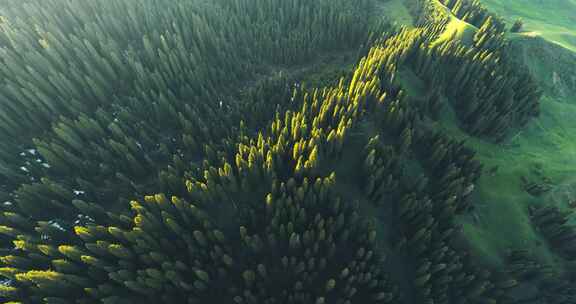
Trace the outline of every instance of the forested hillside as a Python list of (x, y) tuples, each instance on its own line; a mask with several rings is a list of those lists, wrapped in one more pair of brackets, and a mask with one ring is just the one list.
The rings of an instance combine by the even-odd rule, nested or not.
[(235, 303), (239, 304), (468, 303), (575, 303), (576, 226), (573, 220), (573, 126), (570, 121), (576, 95), (575, 55), (569, 48), (525, 32), (538, 26), (527, 19), (517, 24), (492, 0), (356, 0), (149, 0), (135, 1), (113, 0), (0, 0), (0, 300), (9, 303)]

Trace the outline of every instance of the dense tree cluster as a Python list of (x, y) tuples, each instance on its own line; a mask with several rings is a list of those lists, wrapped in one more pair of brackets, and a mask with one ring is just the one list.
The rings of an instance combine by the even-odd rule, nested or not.
[[(134, 195), (133, 188), (148, 188), (146, 180), (174, 158), (179, 164), (201, 159), (204, 144), (227, 136), (235, 129), (222, 126), (236, 126), (241, 118), (247, 120), (253, 116), (241, 115), (237, 100), (226, 100), (225, 95), (252, 75), (262, 63), (293, 63), (311, 56), (313, 51), (321, 47), (343, 48), (357, 45), (368, 31), (362, 15), (368, 2), (359, 5), (359, 11), (338, 15), (330, 2), (295, 2), (293, 7), (270, 3), (273, 10), (265, 13), (258, 11), (262, 6), (246, 5), (246, 1), (224, 2), (225, 8), (199, 6), (186, 1), (171, 2), (168, 7), (156, 1), (148, 1), (138, 5), (119, 1), (112, 2), (52, 1), (37, 3), (30, 1), (26, 3), (11, 3), (5, 7), (3, 23), (3, 103), (1, 108), (4, 128), (1, 171), (2, 200), (16, 199), (36, 206), (39, 194), (54, 206), (68, 200), (75, 188), (87, 193), (88, 198), (111, 202), (116, 194)], [(312, 14), (305, 19), (320, 31), (331, 31), (317, 36), (304, 35), (304, 28), (312, 30), (308, 24), (291, 25), (296, 14)], [(293, 41), (268, 41), (257, 47), (253, 42), (265, 39), (281, 39), (290, 28)], [(289, 53), (296, 57), (291, 59), (276, 57), (289, 46), (294, 48)], [(11, 198), (8, 194), (17, 187), (20, 194)], [(253, 13), (233, 11), (239, 9), (253, 9)], [(39, 23), (36, 28), (29, 26), (32, 21)], [(252, 29), (251, 34), (244, 31), (244, 27)], [(40, 138), (33, 145), (31, 137)], [(280, 21), (280, 14), (288, 19)], [(202, 100), (216, 100), (209, 104)], [(258, 112), (270, 112), (263, 108)]]
[(473, 25), (479, 28), (483, 26), (489, 18), (494, 20), (492, 26), (496, 31), (501, 32), (505, 31), (505, 23), (502, 18), (490, 12), (481, 2), (481, 0), (440, 0), (440, 2), (446, 6), (457, 18)]
[[(478, 27), (469, 42), (467, 37), (455, 37), (451, 39), (439, 41), (439, 33), (443, 33), (449, 25), (448, 17), (427, 18), (422, 21), (426, 33), (415, 46), (411, 57), (407, 58), (406, 62), (420, 78), (424, 79), (431, 90), (438, 90), (448, 98), (453, 105), (462, 127), (473, 135), (489, 137), (496, 140), (503, 140), (511, 129), (523, 126), (533, 117), (539, 115), (539, 101), (542, 94), (534, 80), (525, 68), (511, 62), (508, 43), (504, 37), (504, 27), (499, 18), (490, 14), (476, 1), (447, 1), (447, 5), (458, 14), (474, 16), (473, 20)], [(429, 15), (446, 16), (446, 12), (424, 0), (420, 8)]]
[[(194, 119), (190, 112), (207, 122), (227, 119), (238, 112), (227, 107), (237, 108), (234, 103), (224, 107), (208, 106), (201, 100), (216, 100), (215, 105), (267, 64), (293, 64), (309, 60), (318, 50), (350, 48), (364, 42), (370, 31), (368, 19), (369, 1), (360, 1), (353, 10), (340, 13), (335, 7), (339, 4), (328, 1), (289, 1), (265, 1), (255, 6), (249, 1), (221, 1), (217, 3), (199, 5), (194, 1), (172, 1), (168, 4), (150, 0), (139, 3), (120, 1), (50, 1), (9, 2), (3, 5), (0, 38), (2, 45), (1, 69), (2, 89), (0, 138), (3, 144), (0, 174), (4, 191), (10, 191), (20, 183), (29, 181), (29, 176), (21, 167), (37, 167), (29, 170), (43, 171), (34, 156), (18, 154), (33, 147), (30, 139), (55, 136), (46, 131), (62, 117), (75, 120), (83, 113), (92, 113), (102, 108), (107, 118), (102, 122), (106, 128), (113, 123), (131, 125), (135, 122), (125, 122), (126, 116), (136, 117), (139, 124), (148, 123), (166, 131), (152, 140), (157, 143), (167, 140), (176, 128), (182, 129), (181, 119)], [(185, 104), (191, 109), (183, 118), (177, 116)], [(228, 131), (204, 127), (207, 132)], [(142, 146), (147, 151), (157, 148)], [(129, 133), (128, 126), (120, 128)], [(212, 134), (219, 138), (224, 134)]]
[(573, 213), (572, 210), (561, 211), (558, 207), (550, 205), (552, 206), (531, 207), (531, 217), (535, 227), (539, 229), (543, 235), (551, 244), (553, 248), (557, 248), (566, 259), (570, 260), (576, 260), (576, 245), (574, 241), (576, 237), (576, 227), (569, 224), (570, 217)]
[[(520, 283), (532, 286), (532, 290), (520, 297), (521, 301), (551, 304), (566, 304), (576, 302), (576, 290), (573, 264), (568, 263), (566, 269), (557, 269), (535, 259), (529, 250), (515, 250), (509, 253), (507, 271), (515, 277)], [(552, 205), (532, 206), (529, 211), (533, 225), (553, 250), (557, 252), (559, 256), (573, 263), (576, 257), (574, 246), (574, 237), (576, 233), (576, 228), (569, 222), (573, 211), (563, 211)]]
[[(51, 226), (44, 221), (33, 222), (16, 212), (5, 212), (7, 225), (1, 231), (15, 238), (15, 247), (3, 260), (7, 265), (1, 272), (15, 283), (4, 292), (7, 296), (24, 301), (66, 302), (72, 299), (87, 303), (98, 300), (113, 304), (128, 301), (229, 301), (240, 303), (289, 303), (401, 302), (400, 290), (388, 280), (379, 263), (375, 227), (350, 203), (331, 190), (337, 184), (339, 172), (330, 171), (332, 161), (354, 161), (346, 147), (358, 125), (372, 120), (394, 153), (410, 155), (434, 172), (442, 162), (454, 168), (437, 181), (447, 186), (442, 194), (426, 191), (425, 182), (420, 193), (413, 193), (412, 186), (390, 174), (388, 178), (370, 177), (375, 188), (382, 189), (389, 181), (404, 185), (397, 189), (393, 200), (386, 199), (384, 204), (391, 205), (402, 221), (390, 227), (402, 231), (395, 242), (419, 263), (412, 273), (414, 287), (423, 301), (504, 296), (499, 286), (490, 283), (490, 273), (481, 273), (467, 258), (452, 247), (449, 241), (455, 230), (450, 219), (470, 192), (469, 188), (478, 176), (479, 165), (466, 156), (455, 158), (462, 146), (437, 136), (421, 136), (415, 127), (417, 116), (403, 104), (403, 96), (391, 82), (395, 71), (395, 62), (406, 55), (405, 38), (412, 35), (405, 31), (371, 50), (358, 64), (349, 82), (341, 80), (338, 86), (319, 90), (294, 90), (293, 97), (301, 107), (277, 113), (268, 127), (254, 135), (239, 133), (234, 149), (207, 152), (202, 174), (188, 178), (184, 197), (157, 195), (144, 197), (144, 203), (131, 202), (132, 217), (125, 213), (115, 214), (95, 204), (73, 199), (73, 207), (88, 220), (72, 228)], [(358, 138), (373, 148), (364, 163), (381, 164), (377, 140), (362, 136)], [(431, 144), (419, 141), (420, 137), (432, 140), (439, 152), (422, 155), (412, 152), (414, 146)], [(378, 192), (366, 190), (369, 198), (383, 200)], [(404, 166), (400, 157), (394, 157), (391, 166)], [(376, 166), (376, 172), (383, 172), (389, 168)], [(351, 187), (362, 189), (358, 181)]]
[[(28, 0), (3, 8), (0, 26), (1, 62), (0, 118), (0, 139), (5, 145), (0, 150), (1, 206), (0, 229), (5, 244), (0, 251), (0, 299), (10, 303), (339, 303), (513, 303), (509, 290), (517, 285), (518, 273), (503, 273), (484, 267), (455, 242), (461, 233), (455, 217), (473, 209), (470, 197), (483, 170), (472, 149), (430, 126), (428, 117), (439, 117), (443, 106), (454, 106), (461, 122), (473, 134), (499, 137), (537, 113), (538, 89), (526, 75), (502, 62), (504, 41), (499, 21), (473, 2), (449, 0), (446, 4), (456, 15), (480, 27), (470, 45), (454, 40), (434, 44), (447, 25), (445, 17), (429, 18), (415, 29), (392, 29), (372, 18), (373, 1), (305, 0), (128, 1)], [(283, 66), (305, 63), (321, 51), (357, 51), (359, 60), (349, 73), (323, 87), (303, 87), (293, 75), (257, 79), (270, 65)], [(398, 75), (405, 69), (410, 69), (429, 86), (422, 105), (415, 104), (403, 87)]]

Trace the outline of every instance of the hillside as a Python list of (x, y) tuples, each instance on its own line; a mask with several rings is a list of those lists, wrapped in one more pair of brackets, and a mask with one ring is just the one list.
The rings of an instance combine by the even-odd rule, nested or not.
[(484, 0), (483, 2), (491, 10), (504, 17), (510, 24), (518, 18), (524, 19), (525, 25), (523, 35), (536, 35), (576, 52), (576, 32), (574, 24), (576, 24), (576, 2), (573, 0), (554, 0), (546, 1), (532, 0), (512, 1), (490, 0)]
[[(511, 49), (516, 61), (526, 66), (544, 91), (541, 107), (541, 114), (524, 128), (517, 131), (502, 143), (495, 145), (464, 134), (449, 119), (441, 121), (440, 125), (459, 138), (466, 139), (469, 145), (476, 150), (481, 161), (492, 173), (481, 177), (475, 197), (479, 207), (473, 216), (461, 220), (466, 235), (465, 241), (474, 248), (481, 259), (487, 259), (488, 264), (495, 263), (503, 265), (507, 251), (524, 248), (532, 257), (562, 273), (570, 268), (554, 249), (547, 248), (546, 239), (530, 218), (529, 206), (556, 206), (563, 210), (571, 210), (576, 189), (575, 179), (576, 123), (574, 119), (576, 115), (576, 56), (573, 39), (576, 28), (576, 7), (574, 1), (503, 1), (483, 0), (488, 8), (504, 17), (510, 24), (520, 16), (525, 23), (521, 34), (508, 34), (511, 41)], [(527, 184), (537, 188), (542, 187), (544, 193), (530, 194), (526, 191)], [(573, 215), (567, 221), (576, 222)]]
[[(124, 303), (349, 304), (436, 304), (573, 304), (576, 300), (576, 165), (576, 59), (572, 0), (545, 2), (527, 0), (524, 6), (496, 0), (313, 0), (145, 0), (134, 2), (119, 0), (0, 0), (0, 203), (0, 301), (13, 304)], [(524, 32), (511, 34), (508, 29), (518, 15), (524, 18)]]

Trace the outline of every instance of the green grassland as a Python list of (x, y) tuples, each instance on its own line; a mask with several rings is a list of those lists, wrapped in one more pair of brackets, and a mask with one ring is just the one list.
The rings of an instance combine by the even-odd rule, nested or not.
[[(481, 178), (474, 198), (477, 210), (472, 215), (461, 219), (467, 241), (478, 255), (491, 263), (499, 263), (509, 249), (529, 249), (543, 261), (554, 264), (555, 257), (547, 248), (537, 232), (531, 225), (527, 207), (532, 204), (544, 204), (557, 203), (563, 206), (567, 202), (560, 189), (569, 189), (574, 177), (574, 169), (576, 146), (576, 124), (569, 117), (576, 114), (576, 106), (551, 97), (545, 97), (542, 102), (543, 112), (540, 117), (524, 130), (520, 131), (504, 144), (493, 144), (467, 136), (449, 119), (442, 121), (442, 127), (458, 138), (465, 138), (470, 146), (477, 150), (479, 158), (488, 170), (498, 168), (494, 174), (486, 174)], [(537, 182), (544, 176), (550, 179), (552, 188), (550, 192), (539, 197), (530, 195), (523, 189), (522, 177)]]
[[(527, 66), (546, 94), (541, 102), (541, 115), (525, 128), (514, 133), (505, 142), (497, 144), (468, 135), (458, 125), (448, 106), (437, 126), (457, 138), (466, 140), (468, 145), (477, 151), (479, 160), (484, 164), (486, 171), (497, 168), (493, 174), (483, 174), (473, 198), (477, 207), (473, 213), (460, 219), (464, 234), (463, 242), (472, 247), (474, 256), (492, 265), (502, 265), (506, 253), (512, 249), (529, 249), (538, 259), (559, 269), (563, 266), (531, 224), (528, 212), (529, 205), (554, 203), (566, 208), (567, 191), (576, 192), (576, 118), (576, 77), (572, 71), (576, 70), (576, 54), (570, 50), (571, 46), (558, 40), (551, 29), (558, 26), (562, 20), (569, 18), (570, 9), (563, 10), (558, 7), (564, 3), (569, 9), (574, 1), (557, 1), (543, 5), (531, 0), (524, 10), (520, 4), (487, 0), (486, 4), (511, 22), (518, 17), (523, 17), (526, 32), (518, 35), (511, 34), (513, 49), (518, 55), (516, 59)], [(312, 87), (327, 84), (325, 78), (335, 79), (351, 67), (352, 56), (335, 56), (336, 60), (326, 60), (306, 72), (305, 81)], [(437, 43), (451, 39), (458, 39), (469, 45), (478, 28), (451, 15), (447, 29), (440, 37)], [(379, 7), (389, 20), (399, 25), (411, 27), (414, 22), (404, 1), (378, 1)], [(538, 197), (529, 194), (523, 189), (522, 176), (537, 183), (544, 177), (550, 179), (551, 191)], [(403, 71), (400, 75), (400, 80), (410, 96), (416, 96), (425, 92), (423, 83), (409, 71)], [(536, 18), (538, 10), (546, 11), (550, 9), (561, 11), (558, 19)], [(570, 22), (565, 22), (566, 32), (570, 32)], [(442, 4), (438, 3), (439, 8), (449, 12)], [(548, 19), (554, 24), (543, 24)], [(576, 33), (576, 25), (571, 29)]]
[[(472, 249), (471, 253), (479, 260), (491, 266), (505, 266), (504, 259), (510, 250), (527, 249), (542, 263), (552, 266), (555, 271), (562, 272), (566, 265), (548, 246), (546, 241), (532, 224), (528, 209), (532, 205), (554, 204), (562, 208), (568, 208), (567, 203), (576, 193), (576, 75), (572, 72), (576, 70), (576, 1), (564, 0), (540, 2), (536, 0), (526, 1), (485, 0), (488, 8), (504, 17), (509, 24), (519, 17), (525, 21), (523, 33), (507, 35), (512, 45), (513, 58), (528, 68), (544, 92), (541, 102), (541, 114), (524, 128), (512, 133), (504, 142), (495, 143), (469, 135), (461, 129), (450, 107), (445, 107), (440, 120), (435, 124), (456, 139), (465, 139), (468, 145), (478, 152), (478, 158), (484, 165), (485, 171), (473, 195), (474, 211), (458, 220), (463, 232), (461, 242)], [(477, 30), (475, 26), (461, 20), (450, 14), (450, 21), (445, 32), (439, 37), (437, 43), (457, 38), (466, 44), (470, 44)], [(378, 1), (380, 10), (385, 13), (388, 19), (400, 25), (411, 27), (414, 21), (409, 12), (406, 1)], [(425, 84), (410, 71), (404, 70), (399, 74), (401, 83), (409, 95), (416, 96), (425, 94)], [(522, 179), (532, 182), (545, 184), (550, 190), (538, 196), (531, 195), (525, 189)], [(387, 235), (385, 225), (379, 225), (379, 234)], [(448, 9), (438, 2), (438, 7), (449, 13)], [(317, 76), (330, 69), (325, 66)], [(354, 169), (346, 168), (341, 170), (348, 171)]]
[(533, 34), (541, 36), (548, 40), (558, 44), (566, 48), (576, 51), (576, 1), (572, 0), (519, 0), (515, 1), (493, 0), (482, 1), (487, 5), (489, 9), (501, 15), (509, 21), (513, 21), (517, 18), (521, 18), (524, 20), (525, 30), (527, 35)]
[[(469, 145), (477, 150), (479, 159), (488, 171), (493, 170), (493, 174), (484, 174), (474, 194), (476, 209), (472, 215), (460, 219), (464, 233), (464, 241), (474, 248), (473, 252), (490, 264), (500, 265), (505, 254), (512, 249), (529, 249), (540, 261), (563, 268), (557, 258), (547, 247), (538, 233), (530, 223), (528, 208), (531, 204), (546, 204), (553, 203), (565, 208), (576, 174), (576, 99), (576, 78), (573, 73), (576, 69), (576, 47), (576, 1), (567, 0), (545, 1), (513, 1), (485, 0), (488, 8), (502, 15), (510, 24), (518, 17), (523, 18), (526, 32), (519, 35), (511, 35), (515, 58), (526, 64), (546, 94), (541, 102), (541, 115), (502, 143), (495, 144), (467, 135), (459, 128), (452, 113), (445, 111), (438, 126), (457, 138), (466, 139)], [(476, 29), (471, 25), (452, 16), (447, 30), (439, 39), (460, 39), (466, 42)], [(535, 183), (547, 178), (551, 191), (540, 196), (532, 196), (523, 189), (522, 177)], [(407, 89), (420, 87), (413, 78), (404, 77)]]
[[(544, 90), (545, 95), (541, 102), (541, 115), (502, 145), (494, 145), (475, 140), (470, 141), (479, 152), (480, 158), (488, 167), (498, 166), (498, 171), (492, 176), (485, 175), (482, 179), (477, 196), (478, 202), (483, 205), (479, 209), (480, 224), (475, 224), (465, 220), (465, 230), (474, 244), (489, 251), (503, 253), (502, 249), (513, 248), (530, 248), (544, 261), (553, 259), (529, 223), (526, 205), (532, 204), (547, 204), (554, 203), (564, 207), (567, 202), (566, 197), (558, 198), (563, 189), (570, 189), (576, 175), (576, 94), (573, 71), (576, 70), (576, 54), (565, 50), (555, 44), (574, 50), (575, 45), (565, 39), (576, 33), (576, 1), (501, 1), (487, 0), (486, 5), (510, 19), (521, 16), (525, 21), (526, 30), (538, 33), (548, 41), (535, 37), (524, 37), (513, 42), (521, 59), (529, 68)], [(524, 177), (531, 181), (540, 180), (543, 176), (550, 179), (552, 189), (549, 194), (538, 197), (531, 196), (524, 191), (520, 179)]]
[(452, 14), (450, 12), (449, 8), (448, 8), (439, 2), (435, 0), (434, 4), (438, 6), (438, 10), (444, 13), (449, 16), (449, 22), (447, 27), (444, 33), (440, 36), (436, 42), (438, 44), (442, 43), (451, 39), (457, 39), (461, 41), (466, 45), (470, 45), (472, 43), (473, 37), (477, 29), (477, 28), (470, 24), (459, 19)]

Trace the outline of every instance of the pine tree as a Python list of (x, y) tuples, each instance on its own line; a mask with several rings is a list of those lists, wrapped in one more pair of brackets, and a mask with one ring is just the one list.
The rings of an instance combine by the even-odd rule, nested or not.
[(510, 32), (517, 33), (521, 31), (523, 27), (523, 20), (520, 18), (518, 18), (513, 24), (511, 28), (510, 27)]

